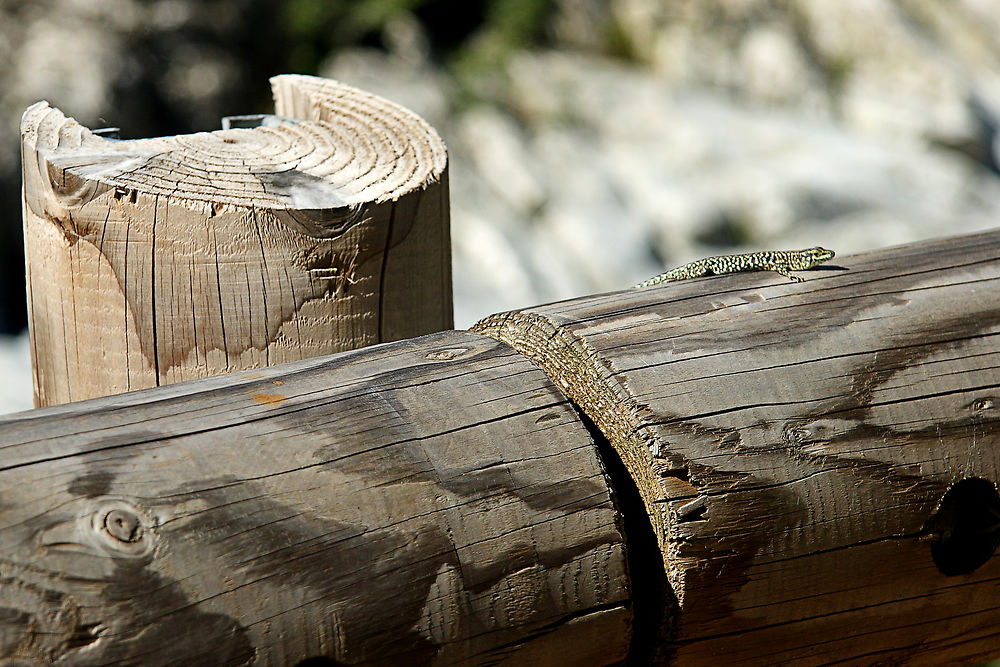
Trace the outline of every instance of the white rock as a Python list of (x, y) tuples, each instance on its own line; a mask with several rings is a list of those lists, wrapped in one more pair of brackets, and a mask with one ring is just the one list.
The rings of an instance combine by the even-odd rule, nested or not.
[(25, 333), (19, 336), (0, 336), (0, 391), (0, 413), (7, 413), (33, 409), (33, 391), (28, 337)]

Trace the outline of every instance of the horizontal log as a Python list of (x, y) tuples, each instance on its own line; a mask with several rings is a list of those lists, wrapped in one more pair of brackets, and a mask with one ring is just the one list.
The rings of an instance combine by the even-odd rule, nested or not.
[[(967, 663), (1000, 654), (997, 606), (998, 428), (1000, 397), (1000, 231), (849, 256), (804, 274), (803, 284), (765, 273), (715, 277), (580, 299), (489, 317), (471, 333), (450, 332), (335, 356), (25, 413), (0, 421), (0, 656), (40, 662), (179, 661), (198, 655), (215, 664), (286, 664), (321, 655), (346, 664), (609, 664), (629, 654), (632, 664), (766, 664)], [(594, 448), (617, 451), (605, 458), (617, 511)]]
[(630, 647), (631, 610), (620, 521), (590, 434), (564, 396), (534, 364), (501, 343), (479, 335), (453, 331), (328, 357), (33, 411), (0, 419), (0, 656), (21, 664), (136, 664), (287, 665), (323, 655), (339, 664), (608, 664), (622, 659)]
[(489, 317), (472, 329), (508, 343), (539, 364), (609, 439), (637, 484), (661, 548), (679, 619), (670, 643), (676, 664), (777, 664), (876, 663), (961, 664), (1000, 654), (1000, 609), (995, 602), (1000, 560), (990, 557), (1000, 539), (997, 485), (1000, 471), (1000, 231), (865, 253), (801, 274), (802, 284), (768, 273), (729, 275), (583, 298)]

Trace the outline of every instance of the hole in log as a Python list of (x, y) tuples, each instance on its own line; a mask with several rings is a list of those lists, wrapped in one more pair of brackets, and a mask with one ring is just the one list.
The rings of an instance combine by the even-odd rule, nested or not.
[(1000, 542), (1000, 499), (995, 484), (982, 478), (967, 478), (956, 483), (946, 492), (928, 527), (935, 539), (931, 544), (932, 557), (939, 571), (947, 576), (967, 574), (982, 566), (991, 556)]

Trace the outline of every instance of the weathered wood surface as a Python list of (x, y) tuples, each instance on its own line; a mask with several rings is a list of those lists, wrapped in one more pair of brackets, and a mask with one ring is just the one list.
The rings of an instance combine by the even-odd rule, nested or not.
[[(680, 615), (672, 650), (678, 665), (757, 664), (962, 664), (1000, 654), (999, 558), (987, 559), (999, 540), (996, 484), (1000, 475), (1000, 231), (844, 257), (802, 275), (808, 280), (798, 285), (776, 274), (761, 273), (716, 277), (584, 298), (489, 317), (473, 329), (509, 343), (543, 367), (607, 436), (636, 480), (657, 533)], [(957, 495), (935, 512), (950, 486), (968, 477), (985, 480), (954, 487)]]
[(532, 362), (491, 338), (463, 332), (447, 332), (339, 355), (24, 413), (0, 421), (0, 655), (21, 664), (126, 664), (287, 665), (323, 655), (342, 664), (598, 665), (619, 661), (629, 648), (631, 615), (619, 519), (590, 435), (565, 397)]
[(447, 329), (452, 326), (448, 191), (445, 146), (434, 130), (414, 114), (387, 101), (332, 81), (302, 76), (280, 76), (272, 79), (277, 114), (283, 117), (276, 126), (124, 141), (100, 137), (42, 101), (27, 109), (22, 122), (25, 246), (27, 260), (29, 319), (37, 405), (50, 405), (296, 360)]

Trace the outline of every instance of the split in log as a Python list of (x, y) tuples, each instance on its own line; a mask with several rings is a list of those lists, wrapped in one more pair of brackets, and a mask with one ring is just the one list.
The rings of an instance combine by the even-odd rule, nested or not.
[(616, 511), (590, 435), (565, 397), (534, 364), (494, 339), (462, 332), (447, 332), (355, 352), (23, 413), (1, 421), (0, 430), (0, 657), (35, 664), (127, 664), (290, 665), (320, 655), (344, 664), (600, 665), (620, 661), (629, 649), (631, 617), (623, 540)]
[(95, 133), (42, 102), (29, 107), (22, 121), (25, 246), (28, 271), (28, 304), (36, 405), (44, 406), (302, 359), (452, 328), (448, 192), (445, 147), (436, 132), (414, 114), (380, 98), (329, 80), (289, 75), (272, 79), (278, 121), (261, 127), (121, 142)]
[(1000, 470), (1000, 231), (839, 258), (840, 267), (821, 267), (802, 274), (803, 284), (769, 273), (724, 276), (584, 298), (488, 317), (472, 330), (502, 339), (538, 363), (606, 435), (635, 479), (657, 534), (680, 615), (672, 650), (678, 665), (755, 664), (899, 663), (964, 664), (1000, 654), (999, 611), (995, 595), (1000, 559), (989, 559), (1000, 540), (1000, 504), (996, 488)]

